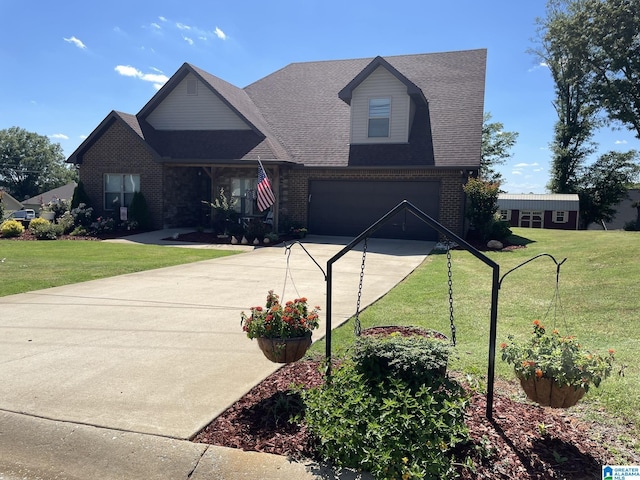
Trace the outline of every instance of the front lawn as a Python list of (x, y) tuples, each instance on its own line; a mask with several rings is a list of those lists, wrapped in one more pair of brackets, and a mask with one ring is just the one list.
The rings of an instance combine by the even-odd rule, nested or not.
[[(624, 426), (621, 435), (631, 448), (640, 453), (640, 365), (635, 362), (640, 341), (640, 235), (635, 232), (613, 231), (560, 231), (514, 228), (512, 241), (526, 244), (526, 248), (502, 252), (486, 252), (488, 256), (499, 264), (501, 275), (539, 253), (549, 253), (559, 261), (566, 257), (559, 276), (559, 301), (554, 302), (556, 282), (556, 266), (548, 257), (542, 257), (509, 274), (505, 279), (499, 294), (498, 327), (498, 345), (506, 340), (509, 334), (522, 338), (530, 334), (533, 320), (539, 319), (546, 327), (558, 329), (562, 335), (575, 335), (588, 350), (606, 354), (609, 349), (616, 350), (613, 374), (598, 388), (592, 388), (578, 406), (573, 409), (589, 419)], [(450, 363), (451, 370), (473, 375), (486, 383), (490, 312), (491, 270), (465, 250), (454, 250), (452, 254), (455, 325), (457, 329), (457, 358)], [(445, 254), (433, 254), (404, 281), (373, 305), (362, 312), (360, 318), (363, 328), (376, 325), (411, 325), (432, 328), (450, 336), (446, 258)], [(333, 331), (333, 355), (339, 355), (354, 341), (353, 321)], [(500, 350), (498, 346), (496, 372), (499, 377), (512, 380), (514, 375), (508, 365), (500, 360)], [(311, 352), (324, 353), (324, 342), (316, 342)], [(363, 289), (367, 288), (366, 272)]]
[(0, 240), (0, 296), (3, 296), (135, 272), (212, 259), (237, 253), (232, 251), (211, 249), (177, 248), (151, 245), (129, 245), (83, 240), (29, 241)]

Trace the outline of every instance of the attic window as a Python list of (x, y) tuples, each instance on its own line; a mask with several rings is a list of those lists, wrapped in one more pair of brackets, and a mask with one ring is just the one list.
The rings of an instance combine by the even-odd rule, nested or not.
[(369, 101), (368, 135), (368, 137), (389, 137), (390, 111), (391, 98), (371, 98)]
[(196, 78), (191, 77), (186, 79), (186, 91), (187, 95), (197, 95), (197, 82)]

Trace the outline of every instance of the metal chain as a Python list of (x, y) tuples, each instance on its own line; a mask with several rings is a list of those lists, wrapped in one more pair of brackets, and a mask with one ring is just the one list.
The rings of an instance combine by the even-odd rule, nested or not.
[(365, 266), (365, 264), (367, 249), (367, 238), (365, 238), (363, 246), (363, 251), (359, 284), (356, 309), (354, 320), (354, 333), (357, 337), (361, 335), (361, 325), (359, 317), (362, 291)]
[(451, 337), (452, 345), (455, 346), (456, 344), (456, 328), (454, 322), (453, 290), (452, 273), (451, 250), (451, 244), (449, 240), (447, 240), (447, 257), (448, 279), (449, 307), (450, 319)]

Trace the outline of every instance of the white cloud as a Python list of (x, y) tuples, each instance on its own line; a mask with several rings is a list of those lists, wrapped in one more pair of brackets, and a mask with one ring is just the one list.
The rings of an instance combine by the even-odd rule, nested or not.
[(191, 30), (191, 27), (185, 24), (178, 22), (177, 24), (176, 22), (176, 27), (181, 30)]
[(81, 135), (78, 137), (82, 140), (86, 140), (84, 139), (88, 138), (88, 135)]
[(626, 144), (629, 143), (625, 140), (616, 140), (615, 143), (617, 145)]
[(123, 76), (137, 78), (144, 81), (150, 82), (154, 84), (154, 88), (158, 89), (162, 87), (169, 79), (169, 78), (156, 68), (151, 69), (158, 73), (144, 73), (136, 68), (129, 65), (125, 66), (123, 65), (119, 65), (115, 67), (115, 71)]
[(222, 40), (226, 40), (227, 38), (226, 34), (218, 27), (216, 25), (214, 32), (217, 37)]
[(151, 27), (152, 27), (159, 30), (160, 29), (162, 28), (158, 23), (154, 22), (152, 24), (151, 22)]
[(51, 137), (51, 138), (64, 140), (68, 140), (70, 138), (66, 135), (61, 133), (57, 133), (49, 136)]
[(522, 172), (517, 170), (515, 170), (511, 172), (513, 173), (511, 174), (516, 175), (522, 175)]
[(63, 38), (65, 42), (70, 43), (81, 49), (85, 49), (87, 48), (85, 44), (80, 40), (74, 36), (73, 36), (69, 38)]
[(162, 16), (159, 16), (158, 19), (162, 22), (167, 22), (167, 21), (166, 17)]
[(193, 39), (189, 38), (190, 37), (183, 36), (184, 41), (188, 43), (189, 45), (193, 45), (194, 43)]
[(540, 165), (536, 162), (530, 164), (528, 163), (522, 163), (516, 164), (514, 168), (522, 168), (539, 166)]
[(142, 76), (142, 72), (141, 72), (134, 67), (130, 66), (127, 66), (119, 65), (115, 67), (115, 69), (120, 75), (131, 77), (138, 77)]

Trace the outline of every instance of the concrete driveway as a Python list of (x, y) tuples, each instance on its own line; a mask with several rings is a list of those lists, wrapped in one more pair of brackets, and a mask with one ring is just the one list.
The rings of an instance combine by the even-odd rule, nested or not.
[[(247, 249), (240, 254), (213, 260), (131, 274), (0, 298), (0, 410), (6, 415), (15, 415), (178, 439), (189, 439), (250, 389), (279, 367), (265, 359), (254, 341), (247, 339), (240, 327), (240, 313), (253, 305), (262, 305), (269, 288), (282, 295), (287, 273), (286, 248), (277, 247)], [(362, 305), (368, 305), (383, 295), (418, 266), (433, 247), (433, 243), (372, 239), (370, 243), (366, 266)], [(284, 300), (305, 295), (311, 304), (325, 308), (326, 290), (324, 275), (298, 244), (291, 248)], [(352, 251), (334, 265), (333, 316), (334, 328), (354, 314), (362, 251)], [(310, 237), (304, 240), (304, 246), (321, 266), (351, 239), (345, 238)], [(149, 236), (138, 237), (141, 243), (178, 244), (159, 240), (168, 236), (165, 232), (152, 242)], [(324, 318), (321, 314), (321, 331), (314, 333), (314, 341), (324, 335)], [(10, 441), (0, 431), (0, 443)], [(125, 241), (136, 242), (136, 236)]]

